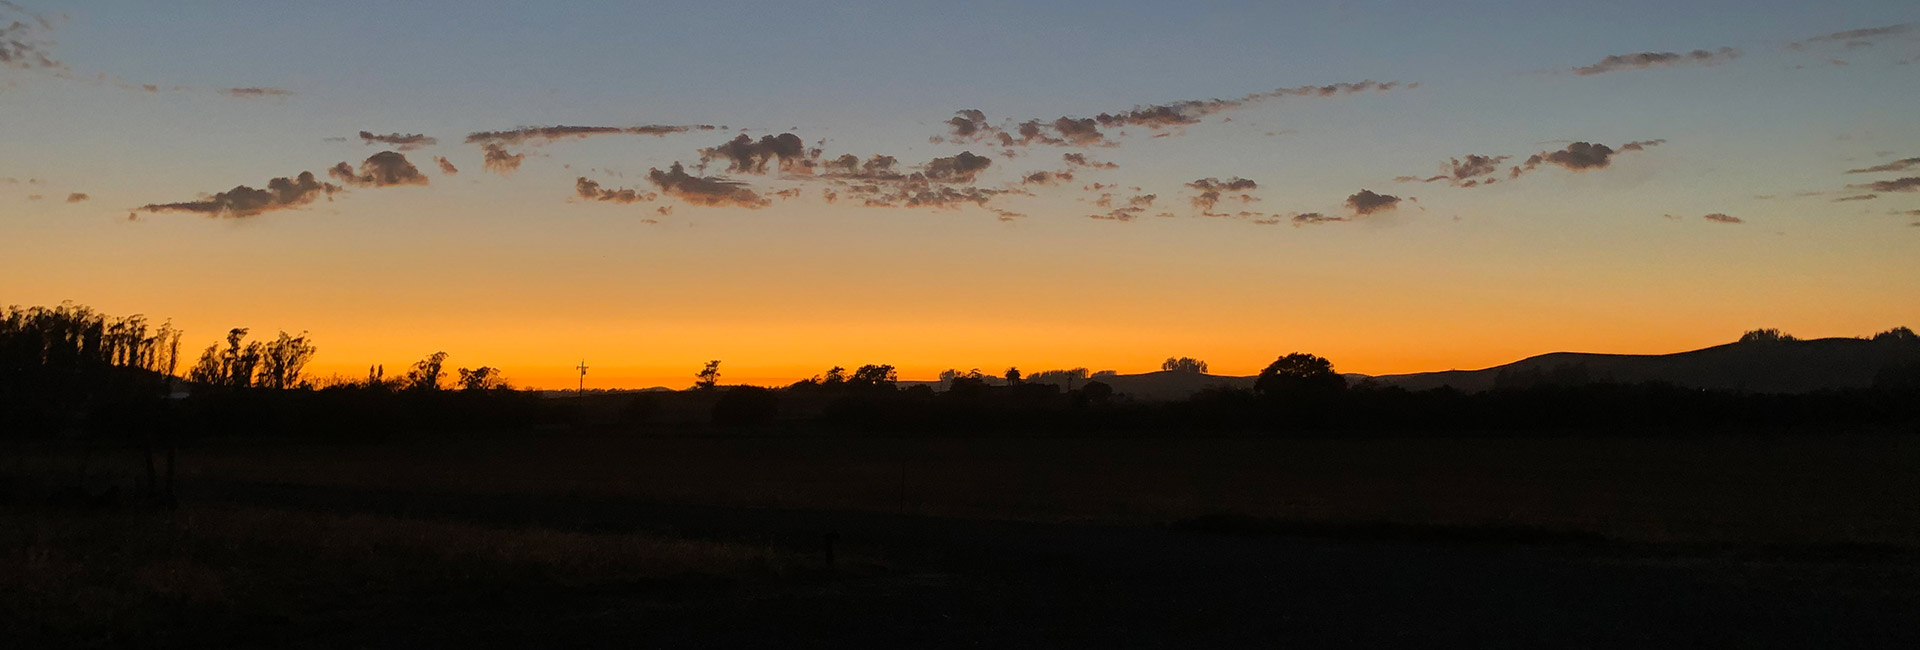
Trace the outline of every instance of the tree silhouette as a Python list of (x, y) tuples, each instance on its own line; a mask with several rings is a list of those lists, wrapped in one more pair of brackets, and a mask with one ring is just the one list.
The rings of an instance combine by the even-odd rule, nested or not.
[(457, 370), (458, 378), (456, 383), (460, 390), (469, 392), (495, 390), (502, 390), (510, 387), (503, 374), (500, 370), (486, 365), (475, 369), (461, 368)]
[(1269, 397), (1317, 397), (1340, 393), (1346, 389), (1346, 379), (1335, 372), (1330, 361), (1315, 355), (1295, 352), (1281, 357), (1261, 371), (1256, 380), (1253, 390), (1258, 394)]
[(217, 343), (208, 347), (202, 354), (189, 374), (189, 379), (196, 383), (233, 389), (244, 389), (252, 386), (255, 372), (263, 355), (263, 345), (259, 342), (245, 342), (248, 328), (234, 328), (229, 331), (226, 341), (227, 347), (223, 351)]
[(258, 377), (254, 385), (264, 388), (289, 389), (298, 386), (302, 370), (317, 352), (317, 347), (310, 342), (305, 332), (296, 337), (280, 332), (276, 340), (263, 346), (259, 359)]
[(1200, 374), (1206, 374), (1208, 367), (1205, 361), (1189, 357), (1169, 357), (1162, 365), (1162, 370), (1176, 372)]
[(1009, 385), (1016, 385), (1021, 383), (1022, 379), (1022, 375), (1017, 367), (1008, 367), (1004, 373), (1004, 377)]
[(448, 354), (444, 352), (435, 352), (424, 359), (413, 364), (401, 382), (402, 387), (407, 390), (429, 392), (441, 390), (441, 381), (445, 375), (443, 367)]
[(1910, 329), (1906, 327), (1896, 327), (1887, 331), (1878, 333), (1873, 336), (1871, 340), (1879, 342), (1890, 342), (1911, 344), (1912, 343), (1920, 342), (1920, 336), (1918, 336)]
[(697, 380), (694, 388), (701, 390), (712, 390), (717, 386), (720, 375), (719, 367), (722, 360), (710, 360), (705, 365), (696, 375)]
[(1743, 343), (1760, 342), (1785, 342), (1798, 341), (1796, 337), (1773, 328), (1763, 328), (1749, 331), (1743, 334), (1738, 341)]
[(893, 389), (898, 381), (897, 372), (893, 365), (878, 365), (868, 364), (856, 369), (853, 374), (848, 380), (848, 384), (865, 387), (882, 387), (888, 389)]

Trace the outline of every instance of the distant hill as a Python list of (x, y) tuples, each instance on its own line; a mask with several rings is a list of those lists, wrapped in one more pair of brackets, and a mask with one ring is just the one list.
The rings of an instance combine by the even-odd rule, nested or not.
[(1168, 401), (1185, 399), (1207, 388), (1221, 386), (1239, 389), (1251, 389), (1256, 378), (1252, 376), (1241, 377), (1172, 371), (1158, 371), (1149, 373), (1126, 375), (1110, 375), (1094, 378), (1112, 387), (1115, 393), (1146, 401)]
[(1890, 365), (1920, 361), (1920, 345), (1911, 341), (1831, 338), (1801, 341), (1761, 341), (1733, 343), (1686, 352), (1658, 355), (1595, 354), (1562, 352), (1540, 355), (1492, 368), (1377, 376), (1372, 381), (1416, 391), (1448, 386), (1466, 392), (1544, 384), (1571, 385), (1606, 382), (1615, 383), (1662, 382), (1692, 388), (1769, 393), (1802, 393), (1828, 389), (1871, 387), (1878, 372)]

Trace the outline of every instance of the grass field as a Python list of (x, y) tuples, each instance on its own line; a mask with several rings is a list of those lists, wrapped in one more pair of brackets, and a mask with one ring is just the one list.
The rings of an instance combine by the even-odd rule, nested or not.
[[(314, 639), (318, 648), (522, 630), (540, 640), (559, 619), (583, 631), (609, 621), (705, 620), (710, 634), (759, 603), (767, 630), (813, 621), (852, 602), (882, 618), (933, 614), (894, 610), (917, 600), (902, 597), (927, 554), (905, 555), (891, 578), (884, 544), (935, 544), (960, 534), (1034, 558), (1009, 566), (981, 559), (999, 579), (944, 587), (916, 598), (967, 607), (991, 623), (1031, 575), (1049, 575), (1070, 598), (1105, 598), (1115, 608), (1138, 607), (1123, 596), (1084, 591), (1080, 569), (1056, 569), (1059, 539), (1109, 540), (1101, 530), (1162, 530), (1164, 524), (1225, 515), (1285, 534), (1338, 535), (1355, 531), (1516, 530), (1589, 535), (1640, 547), (1677, 547), (1692, 555), (1724, 548), (1870, 548), (1890, 569), (1814, 570), (1822, 589), (1854, 595), (1856, 580), (1832, 575), (1913, 576), (1911, 558), (1920, 552), (1920, 440), (1897, 436), (1489, 439), (1092, 439), (660, 438), (595, 436), (338, 445), (268, 441), (213, 443), (183, 452), (180, 509), (11, 507), (0, 513), (0, 628), (32, 647), (286, 646), (289, 639)], [(843, 551), (833, 571), (809, 541), (822, 520), (865, 532), (867, 547)], [(131, 454), (96, 455), (92, 485), (136, 485)], [(71, 468), (73, 457), (42, 448), (11, 462), (26, 475), (51, 476)], [(1185, 537), (1126, 541), (1150, 554), (1186, 548)], [(1916, 587), (1900, 577), (1887, 599), (1862, 601), (1877, 607), (1912, 596)], [(1041, 522), (1060, 532), (1037, 536), (993, 522)], [(1150, 591), (1205, 575), (1142, 577)], [(867, 513), (783, 520), (753, 513)], [(1219, 553), (1247, 553), (1245, 562), (1267, 562), (1264, 552), (1226, 544)], [(911, 532), (912, 520), (963, 522)], [(578, 622), (614, 602), (622, 613)], [(785, 593), (771, 602), (742, 593)], [(1714, 575), (1746, 575), (1738, 563)]]
[(1792, 437), (1303, 440), (1223, 439), (969, 439), (591, 438), (346, 447), (257, 444), (216, 447), (192, 453), (182, 465), (189, 481), (209, 478), (486, 494), (603, 495), (675, 503), (919, 513), (946, 516), (1064, 522), (1151, 524), (1221, 513), (1305, 521), (1465, 525), (1496, 524), (1591, 532), (1622, 540), (1752, 543), (1870, 543), (1920, 547), (1920, 439), (1890, 436)]

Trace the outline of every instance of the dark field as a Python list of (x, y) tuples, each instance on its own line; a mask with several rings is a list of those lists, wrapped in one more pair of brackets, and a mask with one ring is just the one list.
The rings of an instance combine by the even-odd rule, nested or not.
[[(270, 442), (224, 443), (185, 451), (179, 510), (113, 506), (8, 509), (0, 595), (5, 625), (29, 646), (585, 647), (984, 646), (1267, 647), (1292, 640), (1315, 646), (1572, 646), (1911, 647), (1920, 637), (1920, 440), (1860, 435), (1762, 437), (1328, 440), (1200, 439), (557, 438), (446, 440), (344, 446)], [(24, 477), (72, 470), (74, 458), (42, 448), (15, 462)], [(132, 458), (96, 458), (94, 485), (133, 484)]]

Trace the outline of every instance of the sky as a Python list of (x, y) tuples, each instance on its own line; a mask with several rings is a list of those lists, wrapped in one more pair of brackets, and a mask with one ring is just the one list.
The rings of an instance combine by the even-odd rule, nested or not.
[(86, 304), (107, 313), (173, 320), (196, 351), (241, 326), (260, 336), (307, 331), (320, 348), (308, 374), (361, 376), (446, 350), (449, 366), (497, 366), (518, 386), (573, 387), (584, 359), (589, 387), (687, 386), (705, 360), (721, 359), (723, 383), (785, 384), (837, 365), (894, 364), (904, 379), (930, 379), (944, 368), (1152, 371), (1168, 356), (1204, 358), (1215, 374), (1251, 374), (1289, 351), (1319, 353), (1345, 372), (1380, 374), (1487, 367), (1550, 351), (1666, 353), (1731, 342), (1745, 330), (1773, 326), (1803, 337), (1861, 336), (1920, 321), (1920, 6), (1910, 0), (1690, 2), (811, 3), (185, 2), (11, 0), (0, 16), (0, 305)]

